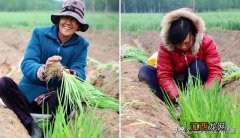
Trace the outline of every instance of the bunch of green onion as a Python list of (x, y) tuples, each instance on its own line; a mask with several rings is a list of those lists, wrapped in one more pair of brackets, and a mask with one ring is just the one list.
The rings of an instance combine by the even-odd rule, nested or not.
[(113, 61), (106, 63), (105, 64), (97, 60), (90, 57), (87, 58), (88, 64), (91, 63), (95, 65), (97, 65), (97, 71), (101, 71), (100, 72), (106, 69), (111, 69), (111, 71), (116, 71), (114, 72), (119, 73), (119, 64), (118, 63)]
[(119, 111), (119, 107), (118, 100), (108, 95), (103, 93), (99, 90), (93, 86), (87, 81), (84, 81), (79, 78), (79, 77), (63, 72), (62, 83), (60, 90), (59, 94), (60, 93), (63, 100), (64, 105), (72, 105), (72, 106), (80, 108), (81, 111), (83, 111), (83, 102), (88, 106), (96, 106), (102, 108), (111, 108), (115, 110), (115, 111)]
[[(176, 115), (179, 113), (171, 102), (168, 102), (169, 110), (175, 121), (185, 128), (185, 130), (190, 137), (205, 138), (215, 138), (219, 137), (238, 138), (240, 137), (240, 109), (237, 104), (237, 98), (228, 94), (219, 92), (221, 86), (217, 83), (214, 83), (210, 89), (204, 89), (199, 79), (197, 82), (193, 83), (192, 79), (190, 79), (186, 88), (184, 91), (180, 91), (179, 100), (178, 102), (181, 108), (180, 115), (180, 122)], [(227, 131), (221, 131), (213, 133), (204, 132), (198, 133), (194, 133), (186, 130), (192, 127), (190, 125), (191, 122), (209, 122), (207, 123), (215, 122), (219, 123), (220, 122), (226, 122), (226, 128), (229, 129), (235, 130), (234, 134), (230, 133), (227, 133)]]
[(231, 62), (221, 62), (221, 66), (223, 70), (223, 85), (229, 83), (227, 82), (231, 82), (231, 81), (236, 79), (240, 79), (240, 67), (239, 67), (233, 63)]
[[(96, 111), (97, 107), (106, 108), (111, 108), (115, 110), (115, 111), (119, 111), (119, 107), (118, 100), (113, 98), (108, 95), (103, 93), (97, 89), (88, 82), (82, 80), (76, 76), (67, 73), (63, 70), (62, 77), (62, 83), (61, 87), (58, 91), (58, 97), (59, 103), (56, 114), (55, 113), (53, 122), (49, 123), (48, 121), (42, 122), (42, 126), (45, 138), (90, 138), (88, 137), (95, 138), (104, 137), (104, 133), (107, 128), (105, 128), (102, 126), (104, 118), (103, 114), (96, 116)], [(67, 119), (67, 112), (69, 109), (69, 104), (73, 110), (80, 109), (80, 113), (75, 113), (73, 118)], [(83, 103), (87, 105), (85, 107)], [(94, 106), (94, 109), (91, 107)]]
[(123, 58), (127, 58), (122, 62), (133, 61), (140, 61), (138, 62), (146, 64), (147, 62), (147, 57), (146, 59), (147, 52), (137, 47), (133, 46), (130, 46), (126, 47), (126, 48), (122, 50), (122, 54), (121, 54)]

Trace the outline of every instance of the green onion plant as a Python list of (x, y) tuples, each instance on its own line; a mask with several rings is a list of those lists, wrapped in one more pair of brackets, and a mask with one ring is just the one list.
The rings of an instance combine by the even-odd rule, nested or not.
[(236, 79), (240, 79), (240, 67), (239, 67), (233, 63), (231, 62), (221, 62), (221, 66), (223, 70), (223, 85), (224, 85)]
[(121, 54), (123, 58), (124, 58), (126, 59), (122, 62), (133, 61), (139, 61), (141, 63), (146, 64), (147, 62), (147, 52), (137, 47), (133, 46), (130, 46), (126, 47), (126, 48), (122, 50), (122, 54)]
[[(185, 132), (191, 137), (198, 138), (217, 138), (221, 137), (232, 138), (240, 138), (240, 109), (237, 103), (237, 99), (233, 96), (228, 93), (224, 93), (220, 92), (220, 87), (219, 83), (213, 83), (211, 88), (208, 89), (204, 88), (200, 81), (200, 80), (190, 78), (187, 86), (185, 90), (181, 90), (179, 94), (179, 98), (178, 102), (181, 109), (180, 114), (180, 118), (177, 118), (176, 115), (179, 111), (177, 111), (173, 104), (174, 103), (169, 102), (168, 104), (170, 112), (173, 117), (179, 124), (185, 128)], [(208, 131), (198, 132), (190, 130), (191, 126), (190, 125), (191, 122), (208, 122), (209, 124), (208, 128), (210, 128), (210, 124), (214, 122), (219, 123), (223, 122), (227, 125), (223, 131)]]
[(82, 102), (83, 102), (88, 106), (97, 106), (103, 108), (111, 108), (115, 110), (115, 111), (119, 111), (119, 107), (118, 100), (108, 95), (103, 93), (92, 85), (87, 81), (84, 81), (82, 80), (78, 77), (74, 75), (69, 74), (65, 72), (63, 72), (62, 85), (60, 90), (61, 96), (62, 98), (63, 96), (64, 104), (64, 105), (68, 105), (69, 104), (74, 106), (75, 107), (79, 107), (81, 111), (83, 111), (83, 107)]
[(87, 108), (86, 111), (79, 114), (75, 114), (72, 119), (66, 120), (66, 112), (63, 105), (59, 105), (53, 121), (52, 123), (43, 126), (44, 138), (102, 138), (106, 129), (102, 127), (104, 116), (106, 115), (102, 114), (98, 115), (98, 117), (96, 117), (96, 108), (93, 109)]

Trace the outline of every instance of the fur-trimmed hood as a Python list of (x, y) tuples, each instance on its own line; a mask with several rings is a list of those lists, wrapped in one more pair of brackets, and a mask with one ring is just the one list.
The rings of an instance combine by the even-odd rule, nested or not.
[(176, 20), (181, 17), (183, 17), (187, 18), (191, 20), (195, 26), (197, 30), (197, 34), (196, 34), (194, 46), (191, 49), (191, 50), (193, 54), (197, 54), (200, 47), (202, 43), (204, 33), (205, 29), (205, 24), (203, 20), (198, 16), (191, 11), (191, 9), (186, 8), (182, 8), (168, 13), (164, 16), (161, 26), (162, 24), (161, 36), (163, 44), (164, 42), (164, 46), (168, 51), (172, 51), (176, 48), (172, 45), (167, 43), (168, 33), (169, 30), (172, 22), (175, 20)]

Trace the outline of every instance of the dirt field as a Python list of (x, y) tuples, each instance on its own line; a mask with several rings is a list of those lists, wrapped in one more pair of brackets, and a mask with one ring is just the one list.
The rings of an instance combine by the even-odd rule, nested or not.
[[(127, 62), (121, 64), (121, 99), (122, 103), (121, 120), (121, 134), (123, 138), (137, 137), (142, 138), (169, 137), (186, 137), (182, 134), (175, 135), (173, 130), (180, 127), (171, 119), (166, 107), (159, 99), (155, 97), (145, 85), (138, 82), (137, 76), (138, 70), (141, 64), (137, 62)], [(22, 59), (24, 51), (31, 35), (31, 31), (7, 29), (0, 29), (0, 41), (0, 77), (7, 75), (10, 75), (18, 83), (22, 75), (19, 66)], [(118, 44), (118, 33), (108, 32), (88, 32), (82, 35), (91, 43), (89, 50), (89, 57), (96, 59), (103, 63), (106, 63), (112, 61), (118, 62), (119, 49)], [(222, 60), (226, 60), (231, 61), (240, 66), (239, 52), (240, 32), (236, 31), (216, 31), (210, 33), (218, 46)], [(115, 71), (106, 70), (100, 73), (101, 74), (95, 72), (96, 66), (92, 65), (87, 66), (88, 78), (98, 87), (104, 92), (109, 94), (116, 98), (119, 98), (119, 93), (118, 76)], [(1, 127), (0, 137), (7, 138), (11, 137), (18, 138), (27, 137), (27, 132), (13, 113), (7, 108), (0, 106), (0, 125), (5, 127)], [(137, 46), (145, 49), (149, 53), (151, 54), (157, 51), (160, 41), (159, 33), (151, 32), (147, 32), (142, 34), (136, 35), (129, 33), (122, 33), (122, 45), (127, 44)], [(105, 120), (106, 123), (112, 125), (112, 130), (114, 137), (118, 137), (118, 113), (111, 111), (109, 111)], [(240, 81), (237, 81), (225, 86), (225, 90), (231, 91), (236, 96), (240, 97), (239, 91), (240, 87)]]
[[(141, 64), (137, 62), (126, 62), (121, 64), (121, 75), (122, 73), (121, 82), (121, 102), (122, 106), (121, 119), (121, 131), (122, 137), (154, 138), (167, 137), (171, 138), (174, 137), (184, 137), (184, 135), (176, 134), (173, 132), (179, 127), (171, 118), (164, 103), (154, 96), (147, 87), (146, 85), (139, 83), (137, 77), (138, 69), (140, 68)], [(220, 52), (221, 60), (225, 60), (230, 61), (240, 66), (239, 46), (240, 40), (240, 31), (214, 31), (208, 34), (212, 36), (216, 43)], [(159, 47), (160, 41), (160, 34), (155, 32), (147, 32), (141, 34), (135, 35), (128, 33), (122, 33), (121, 40), (122, 45), (126, 44), (139, 47), (145, 49), (150, 55), (157, 51)], [(232, 83), (225, 86), (224, 89), (225, 91), (232, 92), (234, 96), (238, 97), (240, 100), (240, 81), (236, 81)]]
[[(0, 77), (5, 76), (9, 76), (17, 82), (19, 82), (22, 76), (19, 66), (22, 60), (23, 55), (28, 42), (31, 36), (31, 31), (22, 30), (16, 29), (6, 29), (0, 28), (0, 45)], [(88, 56), (99, 61), (103, 63), (107, 63), (113, 61), (118, 65), (119, 57), (119, 41), (118, 32), (100, 31), (102, 32), (87, 32), (81, 35), (89, 41), (90, 45), (88, 51)], [(94, 65), (89, 65), (87, 68), (87, 77), (99, 88), (104, 92), (107, 93), (116, 98), (120, 97), (119, 96), (118, 74), (113, 71), (103, 71), (99, 73), (101, 74), (95, 72), (96, 66)], [(8, 109), (0, 105), (0, 123), (1, 129), (0, 138), (25, 138), (28, 136), (27, 132), (16, 117), (15, 114)], [(109, 133), (113, 133), (113, 137), (118, 137), (119, 131), (119, 114), (113, 111), (107, 111), (106, 114), (105, 120), (104, 122), (112, 127)], [(99, 109), (98, 113), (99, 112), (106, 112)], [(113, 82), (112, 78), (116, 78)], [(111, 113), (111, 117), (107, 116)]]

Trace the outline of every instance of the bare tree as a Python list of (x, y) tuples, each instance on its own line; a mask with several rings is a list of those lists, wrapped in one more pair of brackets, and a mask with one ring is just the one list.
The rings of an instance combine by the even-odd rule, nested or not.
[(91, 0), (92, 10), (94, 13), (95, 9), (95, 0)]
[(104, 11), (104, 12), (108, 12), (108, 0), (103, 0), (105, 6)]

